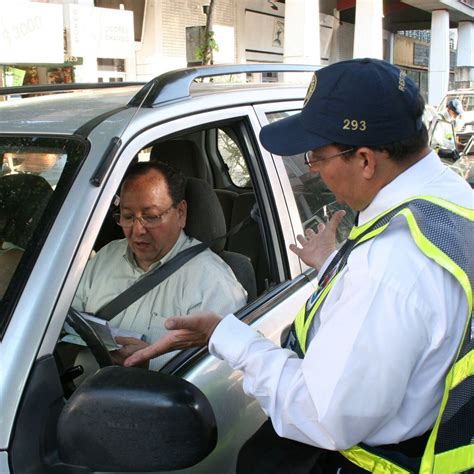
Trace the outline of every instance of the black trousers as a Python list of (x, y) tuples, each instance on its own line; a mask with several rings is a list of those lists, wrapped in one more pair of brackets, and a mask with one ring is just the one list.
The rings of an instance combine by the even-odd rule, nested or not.
[(255, 434), (244, 444), (239, 453), (237, 464), (237, 474), (356, 474), (368, 472), (352, 464), (340, 453), (315, 447), (281, 437), (276, 434), (270, 420), (267, 420)]

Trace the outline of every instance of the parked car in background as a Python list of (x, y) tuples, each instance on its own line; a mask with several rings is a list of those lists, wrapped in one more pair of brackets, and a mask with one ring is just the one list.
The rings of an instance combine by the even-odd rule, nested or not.
[(457, 99), (461, 102), (464, 112), (462, 115), (463, 125), (462, 129), (456, 132), (458, 140), (461, 145), (465, 145), (469, 140), (469, 139), (474, 133), (474, 89), (458, 89), (456, 90), (449, 91), (438, 106), (438, 113), (445, 114), (447, 105), (450, 100)]

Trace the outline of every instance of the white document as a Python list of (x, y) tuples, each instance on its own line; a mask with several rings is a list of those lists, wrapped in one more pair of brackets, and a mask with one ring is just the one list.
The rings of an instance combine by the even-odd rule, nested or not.
[[(117, 344), (114, 338), (117, 336), (132, 337), (142, 340), (146, 339), (145, 338), (144, 334), (111, 326), (108, 321), (97, 317), (89, 313), (81, 312), (81, 316), (86, 320), (93, 329), (97, 335), (108, 349), (111, 350), (119, 349), (121, 346)], [(66, 322), (64, 325), (64, 330), (68, 333), (60, 339), (61, 341), (79, 345), (86, 346), (86, 344), (73, 328)]]

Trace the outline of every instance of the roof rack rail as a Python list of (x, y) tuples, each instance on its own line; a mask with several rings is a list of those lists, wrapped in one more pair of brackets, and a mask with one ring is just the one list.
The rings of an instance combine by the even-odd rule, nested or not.
[(233, 75), (243, 73), (253, 73), (276, 72), (280, 73), (291, 72), (313, 72), (319, 69), (321, 66), (311, 65), (292, 64), (280, 63), (269, 63), (265, 64), (240, 64), (217, 66), (200, 66), (175, 70), (167, 72), (156, 77), (146, 84), (130, 101), (128, 105), (137, 106), (150, 107), (167, 102), (184, 99), (190, 96), (190, 88), (193, 81), (198, 78), (211, 77), (225, 75)]
[(136, 85), (144, 85), (147, 83), (143, 82), (115, 82), (93, 83), (79, 83), (57, 84), (46, 84), (22, 86), (0, 87), (0, 95), (4, 96), (19, 95), (26, 95), (40, 93), (50, 93), (80, 90), (113, 88), (124, 87)]

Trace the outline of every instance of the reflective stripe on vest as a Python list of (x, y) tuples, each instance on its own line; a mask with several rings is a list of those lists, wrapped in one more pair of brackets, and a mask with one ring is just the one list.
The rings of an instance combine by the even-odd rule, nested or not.
[[(447, 270), (459, 282), (465, 293), (469, 308), (463, 337), (454, 362), (445, 379), (445, 388), (439, 413), (421, 461), (420, 474), (434, 473), (439, 474), (462, 472), (474, 467), (474, 372), (474, 324), (473, 301), (474, 273), (474, 210), (463, 208), (447, 201), (429, 196), (421, 196), (407, 201), (391, 209), (362, 226), (353, 229), (345, 245), (336, 256), (321, 280), (326, 279), (298, 313), (293, 328), (296, 341), (296, 352), (303, 357), (307, 347), (307, 335), (316, 313), (332, 287), (339, 277), (350, 253), (356, 246), (376, 236), (385, 230), (393, 217), (402, 216), (406, 219), (411, 235), (419, 249), (428, 257)], [(411, 472), (389, 459), (381, 457), (358, 445), (340, 452), (349, 460), (367, 471), (383, 474), (405, 474)], [(463, 424), (464, 430), (455, 424)]]

